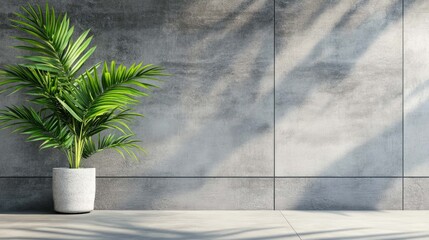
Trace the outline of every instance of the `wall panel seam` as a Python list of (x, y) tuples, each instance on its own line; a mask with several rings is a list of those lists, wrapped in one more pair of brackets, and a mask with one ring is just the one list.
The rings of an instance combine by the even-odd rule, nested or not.
[(404, 151), (404, 142), (405, 144), (404, 137), (404, 125), (405, 127), (404, 119), (405, 121), (404, 112), (404, 70), (405, 72), (404, 65), (404, 0), (401, 1), (402, 13), (401, 19), (402, 35), (402, 62), (402, 210), (404, 210), (404, 174), (405, 176), (404, 169), (404, 160), (405, 156)]
[(276, 133), (276, 86), (275, 88), (276, 82), (276, 44), (275, 37), (276, 27), (275, 29), (276, 23), (276, 13), (275, 15), (276, 10), (275, 8), (276, 4), (276, 0), (273, 0), (273, 73), (274, 71), (273, 78), (273, 161), (274, 159), (273, 168), (273, 210), (276, 210), (275, 205), (276, 181), (276, 137), (275, 139)]

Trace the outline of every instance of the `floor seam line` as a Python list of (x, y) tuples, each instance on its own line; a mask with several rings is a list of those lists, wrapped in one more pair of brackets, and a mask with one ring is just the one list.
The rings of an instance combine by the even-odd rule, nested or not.
[(301, 240), (302, 240), (302, 239), (298, 233), (287, 219), (282, 212), (282, 211), (279, 210), (280, 213), (287, 223), (292, 229), (295, 233), (297, 237)]

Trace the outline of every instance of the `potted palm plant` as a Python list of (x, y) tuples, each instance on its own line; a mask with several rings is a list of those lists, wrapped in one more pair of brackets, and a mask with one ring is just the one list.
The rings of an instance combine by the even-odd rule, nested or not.
[(53, 189), (54, 207), (57, 212), (70, 213), (89, 212), (94, 209), (95, 189), (95, 168), (81, 168), (82, 161), (93, 154), (109, 148), (116, 149), (124, 158), (126, 154), (137, 159), (134, 150), (142, 150), (128, 125), (131, 120), (142, 115), (132, 111), (131, 105), (139, 103), (138, 97), (148, 96), (146, 92), (155, 86), (147, 82), (165, 75), (162, 68), (154, 65), (133, 64), (129, 67), (111, 62), (99, 63), (82, 71), (84, 64), (96, 49), (90, 46), (92, 38), (87, 30), (75, 38), (74, 29), (67, 14), (56, 14), (54, 10), (47, 5), (44, 9), (37, 5), (29, 5), (21, 8), (21, 12), (15, 14), (16, 18), (11, 20), (14, 27), (22, 32), (24, 36), (15, 37), (21, 44), (14, 47), (30, 52), (25, 56), (20, 56), (26, 61), (21, 64), (4, 66), (0, 72), (0, 87), (2, 92), (24, 92), (28, 97), (28, 104), (21, 106), (10, 106), (0, 111), (0, 125), (4, 128), (13, 127), (15, 132), (28, 135), (28, 141), (41, 141), (40, 149), (55, 148), (63, 151), (68, 161), (69, 168), (53, 168)]

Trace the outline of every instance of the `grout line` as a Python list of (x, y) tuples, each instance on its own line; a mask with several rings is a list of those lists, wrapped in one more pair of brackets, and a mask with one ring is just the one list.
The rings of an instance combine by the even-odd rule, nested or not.
[(275, 203), (276, 205), (275, 201), (276, 195), (275, 197), (276, 189), (275, 191), (276, 185), (276, 137), (275, 139), (276, 131), (276, 110), (275, 112), (276, 106), (275, 108), (276, 102), (276, 87), (275, 89), (276, 81), (276, 63), (276, 53), (275, 49), (276, 47), (275, 34), (276, 16), (275, 14), (276, 10), (275, 8), (276, 4), (276, 0), (273, 0), (273, 11), (274, 9), (273, 15), (274, 19), (273, 20), (273, 71), (274, 69), (273, 81), (274, 85), (273, 86), (273, 134), (273, 155), (274, 161), (273, 168), (274, 166), (273, 173), (273, 210), (276, 210)]
[(52, 176), (0, 176), (0, 179), (13, 178), (52, 178)]
[(402, 176), (276, 176), (276, 178), (290, 178), (292, 179), (299, 178), (297, 179), (302, 178), (402, 178)]
[(429, 176), (406, 176), (402, 177), (405, 179), (408, 178), (412, 178), (410, 179), (415, 178), (429, 178)]
[(404, 210), (404, 183), (405, 167), (404, 169), (405, 163), (405, 159), (404, 142), (405, 144), (404, 137), (404, 132), (405, 126), (404, 128), (405, 123), (404, 106), (404, 76), (405, 78), (404, 72), (405, 74), (404, 67), (404, 59), (405, 55), (404, 48), (404, 0), (401, 1), (402, 7), (402, 210)]
[(218, 178), (222, 179), (235, 178), (241, 178), (245, 179), (247, 178), (251, 179), (255, 178), (255, 179), (259, 178), (266, 179), (270, 179), (273, 177), (271, 176), (97, 176), (97, 178)]
[(283, 211), (279, 211), (280, 213), (288, 224), (292, 229), (295, 233), (297, 237), (301, 240), (302, 240), (302, 239), (295, 229), (290, 223), (287, 219), (282, 212)]
[[(273, 179), (273, 176), (97, 176), (97, 178), (218, 178), (223, 179), (221, 178), (229, 179), (227, 178), (235, 179), (233, 178), (252, 179)], [(275, 176), (275, 178), (290, 179), (301, 179), (299, 178), (306, 179), (311, 178), (318, 179), (328, 179), (326, 178), (335, 179), (359, 178), (366, 179), (376, 179), (381, 178), (379, 179), (394, 178), (429, 178), (429, 176), (371, 176)], [(0, 176), (0, 178), (52, 178), (52, 176)]]
[[(254, 179), (252, 178), (259, 179), (257, 178), (264, 179), (272, 179), (272, 176), (95, 176), (98, 178), (242, 178), (247, 179), (245, 178)], [(52, 178), (52, 176), (0, 176), (0, 178)]]

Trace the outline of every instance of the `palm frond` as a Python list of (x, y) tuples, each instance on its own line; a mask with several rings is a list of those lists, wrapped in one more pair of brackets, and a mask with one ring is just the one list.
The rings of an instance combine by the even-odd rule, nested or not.
[(13, 127), (15, 128), (13, 132), (17, 132), (28, 135), (27, 141), (42, 141), (40, 147), (41, 149), (48, 148), (57, 148), (66, 149), (70, 147), (72, 143), (72, 135), (67, 130), (67, 128), (63, 128), (58, 120), (52, 116), (45, 117), (41, 112), (38, 112), (29, 107), (19, 107), (15, 106), (11, 107), (8, 107), (0, 112), (0, 126), (3, 128)]
[(62, 83), (57, 76), (53, 76), (48, 72), (30, 67), (21, 65), (9, 65), (0, 71), (0, 92), (10, 91), (11, 94), (21, 90), (25, 90), (25, 94), (31, 96), (30, 101), (41, 106), (44, 111), (48, 110), (49, 112), (54, 113), (65, 122), (68, 122), (69, 116), (65, 108), (64, 110), (56, 97), (62, 97), (63, 94), (67, 92), (68, 87)]
[(74, 27), (70, 25), (70, 20), (67, 14), (60, 14), (56, 15), (53, 8), (49, 8), (47, 3), (44, 13), (40, 6), (33, 7), (29, 3), (27, 7), (21, 7), (22, 13), (15, 13), (17, 19), (11, 19), (14, 27), (28, 34), (28, 37), (15, 37), (24, 44), (15, 47), (17, 48), (29, 51), (33, 55), (23, 56), (21, 57), (30, 61), (30, 65), (38, 69), (54, 73), (61, 78), (70, 81), (80, 69), (85, 62), (94, 52), (96, 47), (88, 48), (92, 40), (92, 36), (88, 36), (89, 30), (85, 31), (73, 42)]
[(128, 68), (122, 65), (116, 67), (116, 63), (112, 61), (109, 68), (105, 61), (100, 79), (96, 71), (92, 73), (87, 72), (82, 78), (77, 87), (72, 94), (65, 96), (65, 104), (76, 113), (76, 120), (88, 121), (97, 117), (110, 113), (115, 110), (125, 110), (128, 105), (138, 103), (137, 97), (148, 96), (146, 92), (141, 91), (141, 89), (149, 90), (157, 86), (143, 81), (146, 79), (154, 80), (159, 76), (165, 76), (162, 68), (152, 65), (133, 65)]
[(112, 130), (116, 130), (124, 134), (128, 134), (132, 132), (128, 124), (136, 117), (143, 117), (143, 115), (135, 112), (131, 112), (131, 109), (127, 109), (118, 112), (114, 111), (107, 114), (102, 115), (96, 118), (91, 119), (86, 126), (85, 130), (86, 136), (92, 136), (97, 134), (103, 131), (108, 129)]
[(43, 72), (37, 69), (21, 65), (8, 65), (0, 71), (0, 76), (2, 79), (0, 83), (1, 92), (9, 91), (15, 92), (25, 88), (27, 89), (27, 94), (34, 95), (48, 95), (52, 96), (60, 92), (61, 85), (57, 77), (53, 76), (49, 73)]
[(85, 142), (83, 154), (83, 157), (86, 158), (97, 152), (107, 149), (113, 149), (117, 151), (125, 159), (125, 152), (129, 156), (136, 160), (139, 160), (133, 150), (139, 150), (144, 152), (144, 149), (137, 144), (141, 141), (131, 138), (135, 135), (130, 135), (116, 136), (112, 134), (109, 134), (103, 137), (102, 138), (99, 134), (97, 138), (97, 143), (94, 142), (92, 138), (88, 138)]

